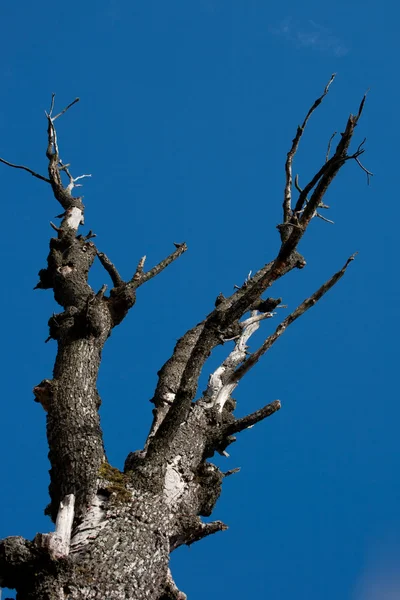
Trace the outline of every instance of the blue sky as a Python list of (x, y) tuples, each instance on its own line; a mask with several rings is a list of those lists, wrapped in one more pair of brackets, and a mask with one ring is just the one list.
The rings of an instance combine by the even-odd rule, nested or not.
[[(285, 156), (298, 124), (333, 72), (339, 73), (328, 96), (311, 121), (294, 167), (302, 183), (321, 165), (331, 132), (342, 130), (349, 112), (355, 112), (367, 87), (371, 91), (356, 134), (356, 143), (367, 137), (366, 166), (375, 173), (370, 185), (356, 164), (347, 164), (326, 198), (335, 226), (316, 220), (301, 245), (308, 268), (291, 274), (270, 291), (293, 308), (339, 268), (354, 250), (360, 253), (336, 288), (288, 331), (236, 390), (241, 415), (279, 397), (283, 410), (241, 436), (222, 465), (227, 469), (241, 466), (241, 473), (227, 479), (214, 515), (228, 524), (230, 529), (189, 548), (181, 548), (173, 557), (174, 578), (190, 600), (263, 597), (273, 600), (391, 600), (400, 596), (400, 543), (398, 421), (398, 309), (399, 300), (396, 199), (399, 85), (391, 63), (399, 51), (396, 4), (338, 0), (334, 6), (315, 1), (272, 3), (259, 0), (135, 1), (106, 0), (52, 4), (23, 1), (0, 6), (1, 51), (0, 156), (45, 173), (45, 110), (54, 91), (59, 109), (79, 95), (82, 101), (58, 122), (62, 160), (72, 163), (73, 174), (92, 173), (85, 182), (86, 228), (95, 230), (99, 249), (107, 253), (128, 278), (143, 254), (152, 265), (173, 250), (172, 241), (187, 241), (190, 250), (166, 272), (140, 289), (136, 307), (107, 343), (99, 380), (106, 447), (110, 460), (120, 468), (127, 453), (142, 446), (151, 420), (151, 399), (159, 367), (169, 357), (176, 339), (210, 310), (219, 291), (227, 294), (248, 275), (273, 257), (280, 243), (275, 227), (281, 218)], [(48, 467), (44, 412), (33, 400), (32, 387), (51, 374), (56, 345), (46, 344), (48, 318), (57, 308), (49, 292), (33, 291), (37, 271), (45, 265), (51, 221), (60, 210), (45, 184), (21, 172), (2, 167), (2, 328), (4, 370), (0, 426), (0, 537), (19, 534), (29, 538), (52, 527), (42, 512), (47, 503)], [(225, 353), (220, 348), (207, 366), (199, 390)], [(96, 287), (108, 280), (97, 266), (90, 279)], [(266, 321), (259, 336), (267, 334), (275, 324)]]

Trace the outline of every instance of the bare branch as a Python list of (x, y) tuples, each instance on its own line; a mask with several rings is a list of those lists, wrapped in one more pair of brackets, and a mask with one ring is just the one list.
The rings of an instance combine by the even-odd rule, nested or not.
[(52, 93), (52, 97), (51, 102), (49, 113), (45, 113), (47, 117), (52, 117), (52, 113), (54, 108), (55, 97), (55, 93)]
[(301, 224), (305, 230), (316, 209), (322, 202), (322, 200), (328, 188), (346, 161), (351, 159), (361, 151), (352, 156), (347, 155), (347, 151), (349, 147), (357, 122), (356, 118), (350, 115), (345, 130), (333, 156), (321, 169), (319, 178), (315, 177), (306, 187), (300, 195), (295, 209), (301, 210), (303, 206), (304, 200), (309, 192), (316, 186), (313, 192), (301, 218)]
[(226, 402), (232, 394), (237, 384), (232, 378), (236, 368), (246, 359), (247, 353), (247, 343), (249, 339), (259, 327), (260, 321), (273, 316), (273, 313), (258, 313), (256, 310), (251, 312), (251, 317), (240, 323), (242, 330), (235, 343), (235, 346), (228, 356), (216, 370), (210, 375), (207, 388), (205, 392), (202, 400), (218, 408), (219, 412), (222, 411)]
[[(204, 321), (188, 332), (191, 336), (186, 344), (186, 333), (178, 343), (172, 356), (162, 369), (161, 373), (166, 369), (167, 376), (173, 381), (174, 393), (170, 394), (168, 388), (162, 385), (164, 396), (171, 396), (172, 406), (167, 406), (162, 419), (154, 418), (158, 421), (155, 433), (151, 433), (147, 456), (149, 460), (158, 457), (172, 441), (181, 424), (186, 418), (192, 402), (197, 392), (198, 379), (205, 361), (216, 346), (224, 342), (227, 337), (226, 333), (233, 327), (238, 325), (237, 320), (243, 316), (260, 296), (271, 284), (297, 266), (305, 266), (305, 260), (296, 252), (292, 252), (285, 262), (281, 261), (279, 257), (259, 270), (248, 284), (223, 301), (208, 315)], [(182, 341), (182, 356), (175, 352)], [(179, 374), (179, 378), (174, 375), (175, 368)]]
[(184, 544), (189, 546), (194, 543), (201, 540), (208, 536), (218, 532), (227, 530), (228, 526), (221, 521), (217, 521), (206, 523), (202, 523), (199, 518), (199, 523), (198, 527), (192, 529), (188, 532), (185, 532), (184, 538), (180, 536), (175, 540), (171, 540), (171, 551)]
[(62, 230), (62, 229), (58, 227), (53, 223), (50, 220), (50, 226), (57, 232), (63, 231)]
[(360, 117), (363, 111), (367, 95), (369, 91), (369, 88), (365, 93), (361, 101), (358, 112), (356, 116), (357, 121)]
[(17, 165), (5, 160), (6, 159), (0, 158), (0, 162), (4, 164), (13, 168), (25, 170), (33, 176), (47, 183), (51, 183), (50, 179), (47, 178), (35, 172), (29, 168), (25, 166), (21, 165)]
[(132, 281), (140, 281), (143, 272), (144, 266), (146, 259), (146, 255), (144, 255), (139, 261), (135, 271), (135, 273), (132, 279)]
[[(345, 162), (359, 156), (364, 151), (359, 147), (355, 154), (349, 156), (347, 153), (355, 128), (361, 115), (365, 100), (364, 97), (357, 115), (350, 115), (347, 122), (345, 130), (341, 135), (341, 139), (338, 144), (334, 154), (320, 169), (303, 189), (298, 198), (294, 211), (293, 220), (297, 215), (301, 214), (301, 218), (298, 222), (293, 221), (298, 227), (293, 227), (289, 236), (282, 245), (278, 258), (281, 261), (285, 261), (297, 247), (300, 240), (304, 234), (318, 206), (323, 205), (323, 198), (327, 190)], [(314, 188), (314, 190), (304, 209), (308, 195)]]
[(74, 178), (73, 181), (75, 182), (81, 179), (91, 177), (93, 176), (90, 174), (84, 174), (80, 176)]
[(221, 521), (213, 521), (215, 522), (202, 523), (200, 527), (195, 531), (193, 531), (191, 536), (185, 544), (189, 545), (217, 532), (224, 531), (228, 529), (227, 525)]
[(308, 121), (312, 114), (321, 103), (324, 98), (327, 94), (336, 74), (333, 74), (325, 88), (323, 93), (314, 103), (309, 110), (301, 126), (298, 126), (295, 137), (292, 142), (292, 145), (288, 153), (285, 165), (286, 179), (284, 194), (283, 211), (283, 222), (285, 223), (289, 222), (291, 215), (292, 166), (293, 160), (298, 148), (302, 136)]
[[(54, 117), (52, 115), (54, 107), (55, 94), (52, 94), (51, 104), (49, 113), (45, 113), (48, 121), (47, 134), (48, 138), (46, 154), (49, 162), (48, 165), (49, 181), (52, 187), (55, 198), (57, 199), (65, 210), (73, 208), (77, 209), (71, 220), (67, 214), (65, 218), (68, 226), (76, 230), (82, 222), (83, 211), (84, 209), (81, 198), (76, 198), (71, 195), (73, 188), (81, 185), (75, 182), (83, 176), (74, 179), (68, 169), (69, 164), (64, 164), (60, 158), (57, 137), (57, 131), (53, 122), (64, 113), (80, 99), (77, 98), (64, 109)], [(63, 170), (69, 178), (69, 185), (64, 187), (61, 177)], [(81, 215), (76, 214), (78, 209)]]
[(330, 224), (334, 224), (334, 221), (327, 218), (320, 214), (321, 213), (316, 212), (315, 215), (317, 217), (326, 222)]
[[(327, 218), (323, 216), (315, 210), (313, 217), (314, 216), (315, 216), (321, 219), (326, 222), (331, 223), (329, 224), (334, 224), (334, 221)], [(295, 180), (295, 186), (297, 190), (301, 193), (303, 191), (298, 182), (298, 175), (296, 175)], [(322, 202), (318, 205), (321, 209), (322, 208), (328, 209), (330, 207), (327, 205), (322, 203)], [(306, 196), (305, 201), (305, 203), (308, 204), (308, 199)], [(302, 212), (304, 211), (299, 211)]]
[(114, 287), (118, 287), (124, 283), (118, 271), (114, 265), (105, 254), (101, 252), (97, 252), (97, 255), (102, 265), (110, 276), (113, 283)]
[(223, 474), (224, 477), (228, 477), (241, 471), (240, 467), (236, 467), (236, 468), (231, 469), (227, 471), (224, 473)]
[(252, 426), (270, 416), (281, 408), (281, 404), (279, 400), (275, 400), (262, 408), (242, 418), (238, 419), (234, 422), (226, 427), (224, 431), (224, 435), (231, 435), (242, 431)]
[(66, 112), (75, 104), (80, 101), (80, 98), (78, 97), (76, 98), (59, 113), (54, 117), (51, 117), (51, 115), (54, 105), (54, 98), (55, 94), (53, 94), (52, 99), (52, 105), (51, 110), (49, 114), (49, 118), (50, 116), (52, 121), (53, 122), (61, 116)]
[(157, 265), (147, 272), (140, 275), (140, 271), (139, 273), (140, 277), (135, 280), (136, 275), (138, 272), (138, 269), (131, 281), (136, 281), (136, 287), (140, 286), (159, 274), (174, 261), (182, 255), (187, 249), (186, 243), (183, 243), (171, 254)]
[(69, 179), (69, 183), (67, 187), (65, 189), (70, 193), (72, 192), (73, 188), (78, 187), (82, 187), (82, 184), (77, 184), (76, 182), (81, 179), (89, 177), (91, 177), (91, 174), (84, 174), (80, 176), (74, 178), (70, 172), (69, 169), (70, 164), (64, 164), (62, 160), (60, 159), (59, 158), (57, 167), (59, 172), (64, 171), (68, 177)]
[(330, 153), (331, 147), (332, 142), (337, 133), (336, 130), (331, 136), (329, 140), (326, 154), (325, 161), (326, 162), (328, 162)]
[[(190, 348), (189, 353), (185, 355), (184, 362), (179, 365), (179, 385), (171, 396), (172, 406), (166, 406), (166, 414), (149, 444), (147, 456), (149, 460), (156, 459), (170, 446), (182, 423), (187, 417), (196, 394), (198, 378), (205, 361), (216, 346), (227, 338), (234, 337), (225, 333), (237, 322), (269, 286), (294, 268), (303, 268), (306, 263), (303, 257), (297, 252), (296, 248), (317, 208), (323, 204), (322, 200), (325, 192), (343, 164), (352, 157), (346, 154), (359, 116), (350, 115), (344, 132), (332, 158), (327, 161), (301, 193), (296, 208), (297, 212), (302, 211), (301, 221), (293, 214), (290, 222), (282, 224), (288, 227), (286, 237), (275, 260), (266, 265), (230, 297), (223, 299), (202, 323), (198, 338)], [(238, 380), (237, 375), (244, 372), (251, 364), (252, 357), (257, 357), (256, 352), (240, 366), (232, 377), (232, 386)], [(316, 187), (305, 209), (303, 210), (304, 199)], [(175, 360), (174, 354), (168, 363), (173, 371)], [(266, 347), (260, 352), (266, 352)], [(283, 332), (279, 328), (279, 335)], [(318, 105), (318, 100), (314, 104)]]
[(237, 382), (246, 374), (271, 347), (275, 342), (286, 330), (290, 325), (314, 305), (343, 277), (350, 262), (354, 260), (356, 254), (353, 254), (346, 262), (342, 269), (336, 273), (311, 296), (305, 300), (289, 315), (282, 322), (277, 328), (273, 334), (269, 336), (258, 350), (248, 357), (244, 363), (234, 372), (233, 379)]
[(85, 240), (89, 240), (97, 237), (97, 233), (96, 235), (92, 230), (89, 230), (88, 234), (84, 236), (84, 237)]
[(364, 167), (356, 155), (354, 158), (357, 163), (364, 172), (366, 173), (367, 177), (367, 183), (369, 186), (370, 181), (370, 177), (373, 176), (373, 173)]

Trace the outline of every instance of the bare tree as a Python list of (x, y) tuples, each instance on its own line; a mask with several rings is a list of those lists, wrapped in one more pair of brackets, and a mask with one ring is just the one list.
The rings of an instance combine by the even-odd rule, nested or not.
[[(201, 517), (210, 515), (220, 494), (223, 480), (235, 470), (224, 473), (208, 460), (217, 452), (224, 455), (237, 434), (276, 412), (281, 406), (278, 399), (241, 419), (234, 416), (235, 402), (231, 396), (240, 381), (294, 321), (315, 304), (344, 274), (354, 255), (333, 276), (283, 320), (254, 353), (248, 354), (247, 341), (266, 319), (276, 318), (275, 310), (282, 300), (263, 296), (273, 283), (294, 269), (303, 269), (307, 263), (297, 248), (313, 217), (328, 220), (321, 213), (325, 208), (324, 195), (341, 168), (349, 161), (354, 161), (370, 176), (360, 161), (364, 141), (350, 154), (350, 143), (365, 103), (364, 96), (356, 114), (350, 116), (331, 157), (332, 136), (321, 169), (302, 187), (292, 173), (292, 164), (308, 121), (326, 95), (333, 80), (332, 76), (322, 95), (314, 102), (296, 133), (286, 159), (282, 223), (278, 227), (280, 242), (276, 256), (244, 281), (230, 297), (217, 296), (214, 310), (179, 339), (170, 358), (160, 369), (153, 399), (153, 421), (144, 448), (127, 456), (123, 473), (110, 465), (105, 455), (98, 411), (100, 400), (96, 385), (103, 347), (113, 328), (121, 323), (135, 303), (138, 289), (161, 272), (187, 250), (186, 243), (176, 244), (175, 251), (150, 270), (145, 269), (145, 256), (140, 260), (132, 277), (125, 281), (109, 258), (97, 248), (91, 230), (87, 235), (77, 234), (85, 216), (82, 198), (72, 194), (86, 175), (72, 176), (69, 165), (61, 161), (55, 121), (64, 115), (79, 99), (54, 115), (54, 94), (47, 117), (47, 145), (48, 175), (43, 176), (27, 167), (0, 159), (5, 165), (23, 170), (49, 184), (63, 210), (59, 226), (50, 223), (57, 235), (51, 238), (47, 266), (39, 272), (38, 289), (52, 289), (63, 311), (49, 319), (49, 339), (56, 340), (58, 349), (52, 379), (44, 379), (34, 387), (34, 396), (47, 413), (47, 433), (51, 470), (49, 515), (56, 524), (54, 533), (37, 534), (31, 542), (16, 535), (0, 541), (0, 582), (2, 586), (16, 589), (19, 600), (94, 599), (168, 600), (187, 597), (175, 585), (169, 569), (170, 552), (184, 544), (191, 544), (227, 527), (221, 521), (203, 522)], [(197, 396), (198, 380), (206, 359), (216, 347), (227, 344), (227, 357), (210, 376), (206, 391)], [(97, 257), (113, 284), (107, 295), (106, 285), (96, 292), (88, 283), (88, 273)]]

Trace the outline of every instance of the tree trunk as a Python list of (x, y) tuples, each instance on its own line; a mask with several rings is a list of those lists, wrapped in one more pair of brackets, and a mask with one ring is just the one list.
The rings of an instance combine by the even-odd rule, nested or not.
[[(280, 401), (274, 401), (242, 419), (234, 416), (236, 403), (232, 395), (239, 382), (293, 322), (316, 303), (344, 274), (352, 258), (334, 275), (281, 322), (256, 351), (249, 355), (246, 342), (266, 318), (274, 318), (281, 299), (263, 298), (262, 294), (279, 279), (295, 268), (303, 269), (307, 262), (296, 249), (312, 218), (320, 215), (324, 194), (342, 166), (362, 153), (362, 143), (354, 154), (348, 155), (349, 145), (364, 105), (364, 97), (356, 116), (351, 115), (335, 151), (303, 189), (294, 180), (299, 196), (292, 207), (292, 162), (309, 118), (328, 92), (333, 76), (322, 94), (312, 106), (293, 141), (287, 157), (282, 223), (278, 226), (280, 241), (276, 257), (252, 275), (228, 298), (219, 295), (209, 315), (179, 339), (171, 357), (160, 370), (154, 397), (153, 423), (143, 450), (128, 454), (123, 473), (108, 464), (104, 449), (99, 417), (100, 398), (97, 389), (97, 379), (103, 347), (113, 328), (121, 323), (135, 303), (138, 288), (156, 276), (186, 251), (186, 244), (175, 244), (175, 251), (149, 271), (144, 271), (145, 256), (140, 261), (131, 280), (124, 281), (111, 261), (93, 243), (94, 234), (78, 235), (84, 210), (81, 198), (72, 196), (77, 181), (60, 159), (54, 122), (78, 101), (53, 117), (54, 95), (48, 115), (48, 178), (25, 167), (0, 160), (9, 166), (24, 170), (50, 184), (56, 199), (63, 208), (60, 227), (52, 226), (58, 236), (51, 239), (47, 267), (39, 272), (38, 289), (52, 289), (56, 300), (63, 310), (49, 319), (49, 339), (57, 340), (58, 350), (52, 379), (45, 379), (34, 388), (35, 398), (47, 412), (47, 431), (50, 464), (50, 502), (47, 511), (56, 525), (54, 533), (37, 534), (33, 541), (11, 536), (0, 542), (0, 585), (17, 590), (17, 600), (151, 600), (186, 599), (174, 583), (169, 568), (170, 553), (182, 544), (190, 544), (227, 527), (220, 521), (203, 523), (201, 517), (210, 516), (221, 492), (222, 481), (236, 470), (224, 473), (209, 461), (215, 452), (225, 455), (236, 434), (280, 410)], [(211, 375), (205, 394), (196, 400), (198, 380), (206, 360), (215, 346), (231, 344), (225, 360)], [(88, 272), (97, 257), (114, 285), (107, 296), (105, 285), (97, 293), (88, 285)], [(62, 176), (68, 177), (68, 185), (62, 184)]]

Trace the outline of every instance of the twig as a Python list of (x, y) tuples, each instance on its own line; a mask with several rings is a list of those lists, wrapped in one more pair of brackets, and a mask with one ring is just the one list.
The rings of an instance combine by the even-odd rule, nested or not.
[(49, 116), (53, 122), (61, 116), (75, 104), (80, 101), (80, 98), (78, 97), (74, 100), (59, 113), (54, 117), (51, 117), (51, 115), (54, 105), (54, 98), (55, 94), (53, 94), (52, 99), (52, 106)]
[(332, 142), (337, 133), (336, 130), (331, 136), (329, 140), (326, 154), (325, 161), (326, 162), (328, 162), (330, 153), (331, 147)]
[(370, 181), (370, 177), (374, 174), (364, 167), (360, 161), (357, 156), (355, 156), (353, 157), (362, 170), (366, 173), (367, 177), (367, 183), (369, 186)]
[(241, 471), (240, 467), (236, 467), (236, 468), (231, 469), (227, 471), (224, 473), (223, 474), (224, 477), (227, 477), (237, 473)]
[(357, 121), (358, 120), (362, 114), (366, 99), (367, 95), (369, 91), (369, 89), (368, 88), (364, 95), (360, 104), (358, 112), (356, 116)]
[(334, 224), (334, 221), (327, 218), (322, 215), (316, 211), (315, 214), (315, 216), (328, 223), (333, 224)]
[(46, 115), (46, 116), (50, 117), (52, 116), (52, 112), (54, 108), (55, 97), (55, 93), (52, 93), (52, 97), (51, 102), (49, 113), (45, 113)]
[[(299, 191), (300, 194), (303, 190), (300, 186), (299, 183), (299, 176), (300, 175), (296, 174), (295, 179), (295, 187), (297, 191)], [(305, 201), (308, 202), (308, 198), (306, 196)]]
[(0, 162), (4, 164), (13, 168), (25, 170), (33, 176), (47, 183), (51, 183), (50, 179), (47, 178), (39, 174), (27, 167), (22, 165), (17, 165), (5, 160), (6, 159), (0, 158)]
[(291, 216), (292, 170), (292, 165), (294, 157), (296, 153), (302, 136), (308, 121), (312, 114), (321, 103), (324, 98), (327, 94), (330, 86), (334, 80), (336, 74), (333, 73), (328, 83), (325, 87), (323, 94), (316, 100), (309, 110), (301, 126), (298, 126), (295, 137), (292, 142), (292, 145), (288, 153), (285, 165), (286, 179), (284, 194), (283, 211), (283, 222), (285, 223), (289, 221)]

